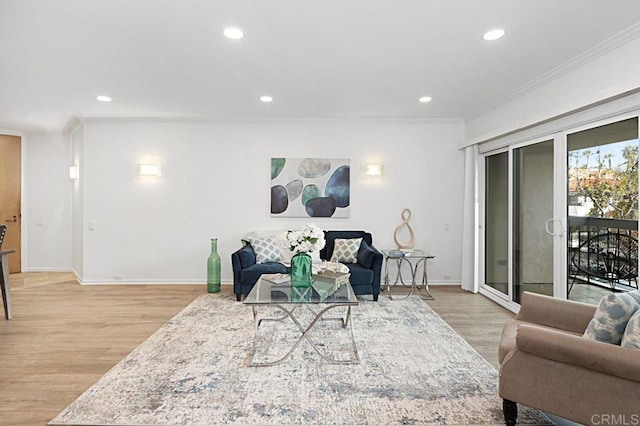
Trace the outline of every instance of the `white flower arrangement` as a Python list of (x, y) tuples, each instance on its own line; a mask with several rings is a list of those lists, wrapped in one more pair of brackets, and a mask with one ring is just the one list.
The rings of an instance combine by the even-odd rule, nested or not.
[(297, 230), (287, 231), (284, 236), (283, 245), (296, 254), (312, 252), (318, 251), (325, 247), (326, 242), (325, 240), (323, 231), (313, 223), (309, 223), (304, 226), (302, 230)]

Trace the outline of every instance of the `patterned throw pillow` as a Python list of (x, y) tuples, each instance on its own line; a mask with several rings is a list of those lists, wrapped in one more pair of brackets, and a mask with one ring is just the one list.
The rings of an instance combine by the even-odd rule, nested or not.
[(331, 259), (332, 262), (357, 263), (357, 257), (361, 242), (363, 238), (347, 239), (342, 239), (336, 238), (334, 242), (334, 248)]
[(272, 238), (264, 238), (260, 239), (254, 239), (251, 244), (256, 254), (256, 263), (262, 263), (272, 261), (277, 262), (281, 260), (281, 253), (278, 241)]
[(640, 349), (640, 309), (633, 314), (628, 323), (622, 338), (621, 346), (634, 349)]
[(620, 344), (628, 322), (631, 317), (640, 307), (640, 292), (636, 291), (632, 292), (619, 294), (610, 294), (603, 297), (594, 315), (585, 332), (583, 337), (598, 341), (615, 344)]

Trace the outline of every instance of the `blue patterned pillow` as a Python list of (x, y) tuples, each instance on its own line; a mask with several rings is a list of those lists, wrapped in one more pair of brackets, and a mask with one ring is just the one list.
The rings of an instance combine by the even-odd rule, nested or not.
[(640, 349), (640, 309), (633, 314), (628, 323), (622, 338), (621, 346), (634, 349)]
[(620, 345), (628, 322), (631, 317), (640, 307), (640, 291), (618, 294), (611, 294), (603, 297), (594, 315), (585, 332), (583, 337), (598, 341)]

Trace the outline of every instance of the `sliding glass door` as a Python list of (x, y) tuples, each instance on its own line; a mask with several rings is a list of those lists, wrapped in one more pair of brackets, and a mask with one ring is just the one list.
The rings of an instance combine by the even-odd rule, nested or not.
[(551, 139), (512, 147), (505, 151), (486, 154), (484, 158), (484, 280), (483, 287), (485, 291), (509, 304), (518, 304), (524, 291), (539, 293), (553, 296), (555, 271), (554, 254), (556, 247), (555, 237), (561, 237), (561, 223), (554, 220), (556, 201), (554, 196), (555, 180), (555, 141)]
[(527, 291), (553, 296), (554, 269), (554, 238), (553, 231), (549, 229), (554, 216), (554, 140), (550, 140), (513, 149), (513, 285), (512, 300), (520, 304), (522, 292)]
[(509, 248), (509, 179), (509, 155), (507, 151), (486, 157), (485, 162), (485, 180), (486, 184), (485, 193), (485, 227), (486, 231), (485, 246), (485, 274), (484, 279), (485, 285), (490, 287), (494, 290), (508, 296), (509, 292), (509, 272), (508, 268)]
[(568, 271), (567, 292), (568, 299), (597, 304), (603, 295), (615, 292), (635, 290), (638, 286), (638, 117), (568, 133), (567, 138), (568, 179), (567, 183), (568, 205), (568, 250), (567, 267)]
[(481, 292), (507, 307), (516, 309), (525, 291), (596, 304), (604, 294), (638, 289), (638, 201), (640, 194), (638, 168), (640, 123), (636, 112), (623, 117), (556, 133), (551, 137), (519, 143), (483, 153), (480, 164), (482, 180), (480, 266)]

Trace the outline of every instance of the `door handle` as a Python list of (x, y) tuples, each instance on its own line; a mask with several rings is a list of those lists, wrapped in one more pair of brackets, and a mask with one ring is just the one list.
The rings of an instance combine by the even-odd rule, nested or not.
[(6, 222), (14, 222), (14, 223), (18, 221), (17, 216), (15, 215), (13, 215), (13, 219), (6, 219)]
[[(557, 219), (557, 224), (558, 222), (560, 230), (558, 233), (556, 230), (556, 219), (554, 218), (549, 218), (545, 223), (545, 229), (546, 233), (550, 235), (555, 236), (561, 237), (566, 230), (565, 229), (564, 223), (561, 219)], [(549, 227), (549, 226), (552, 222), (554, 225), (554, 231), (552, 232)]]
[(545, 223), (545, 229), (546, 233), (550, 235), (555, 236), (555, 233), (550, 230), (549, 226), (554, 220), (554, 218), (549, 218)]

